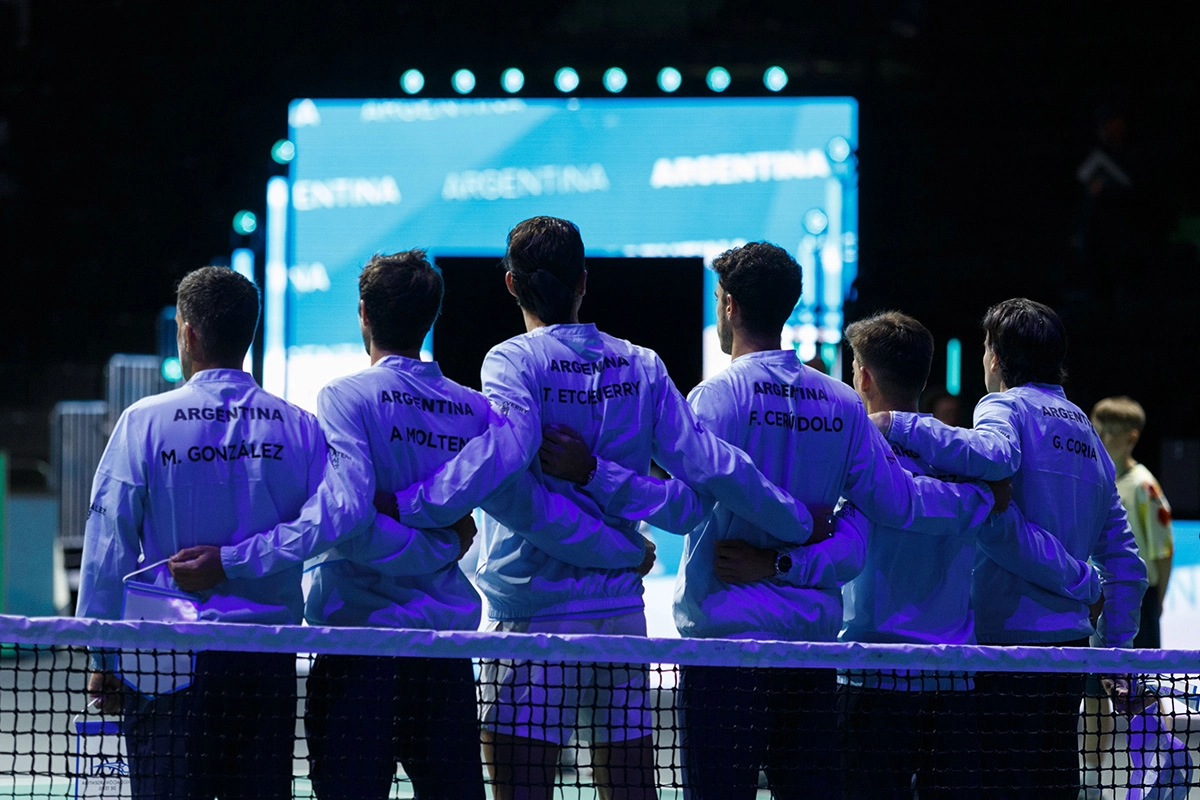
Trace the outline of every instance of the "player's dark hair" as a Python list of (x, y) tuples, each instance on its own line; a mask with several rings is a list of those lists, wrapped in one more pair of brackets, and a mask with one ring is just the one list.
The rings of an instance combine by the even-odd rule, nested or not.
[(852, 323), (846, 328), (845, 338), (859, 364), (868, 368), (885, 396), (916, 402), (928, 380), (935, 346), (932, 334), (918, 320), (896, 311), (886, 311)]
[(203, 356), (207, 361), (229, 367), (240, 366), (253, 341), (259, 317), (260, 295), (256, 285), (240, 274), (227, 267), (207, 266), (195, 270), (184, 276), (177, 288), (176, 314), (179, 322), (189, 323), (199, 336)]
[(584, 247), (578, 227), (568, 220), (542, 216), (524, 220), (510, 231), (503, 266), (512, 276), (513, 286), (520, 307), (533, 313), (546, 325), (570, 322), (575, 303), (577, 282), (585, 268)]
[(364, 305), (373, 343), (382, 350), (399, 351), (419, 346), (440, 313), (444, 288), (441, 274), (428, 260), (424, 249), (415, 249), (388, 255), (378, 254), (371, 258), (363, 268), (359, 277), (359, 295)]
[(1141, 433), (1146, 425), (1146, 414), (1141, 404), (1127, 396), (1115, 396), (1102, 399), (1095, 404), (1090, 415), (1092, 423), (1097, 426), (1114, 426)]
[(1014, 298), (994, 305), (986, 313), (982, 322), (986, 342), (998, 359), (1001, 376), (1006, 386), (1010, 388), (1030, 383), (1062, 384), (1067, 377), (1064, 364), (1067, 348), (1067, 336), (1065, 327), (1057, 314), (1046, 305), (1024, 298)]
[(743, 325), (750, 333), (761, 336), (777, 336), (793, 311), (802, 293), (802, 275), (800, 266), (786, 250), (767, 242), (753, 242), (725, 252), (715, 258), (712, 267), (719, 277), (720, 286), (738, 302)]

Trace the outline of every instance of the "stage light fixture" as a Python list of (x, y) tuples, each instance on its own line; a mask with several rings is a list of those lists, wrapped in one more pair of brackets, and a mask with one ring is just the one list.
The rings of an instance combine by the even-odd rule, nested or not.
[(788, 76), (785, 70), (778, 66), (771, 66), (764, 72), (763, 81), (767, 89), (773, 92), (781, 91), (788, 84)]
[(949, 394), (956, 396), (960, 395), (962, 373), (961, 369), (962, 353), (961, 341), (956, 338), (950, 338), (947, 343), (946, 389)]
[(475, 88), (476, 82), (475, 76), (470, 70), (464, 69), (459, 69), (452, 74), (452, 85), (455, 91), (464, 95), (469, 94)]
[(680, 88), (682, 81), (682, 76), (678, 69), (671, 67), (665, 67), (658, 73), (657, 80), (658, 85), (661, 90), (667, 93), (672, 93)]
[(628, 79), (624, 69), (613, 67), (605, 71), (602, 79), (605, 89), (612, 93), (619, 93), (628, 85)]
[(520, 69), (514, 68), (508, 68), (503, 71), (501, 77), (501, 85), (504, 90), (510, 94), (518, 92), (523, 88), (525, 80), (524, 74)]
[(731, 83), (731, 77), (729, 71), (722, 67), (714, 67), (708, 71), (706, 78), (706, 83), (710, 90), (720, 93), (729, 87)]
[(423, 75), (419, 70), (413, 69), (407, 69), (401, 76), (400, 81), (400, 85), (403, 91), (410, 95), (414, 95), (420, 92), (423, 88), (425, 83), (425, 79)]
[(580, 81), (578, 74), (573, 68), (565, 67), (558, 70), (555, 75), (554, 80), (555, 86), (560, 92), (569, 93), (578, 88)]
[(280, 139), (274, 143), (271, 149), (271, 158), (278, 164), (285, 165), (291, 162), (295, 156), (295, 147), (294, 143), (286, 139)]
[(831, 139), (827, 144), (826, 150), (831, 160), (837, 163), (844, 163), (851, 153), (851, 147), (848, 141), (844, 137), (836, 136)]
[(256, 216), (252, 211), (246, 210), (241, 210), (235, 214), (232, 224), (235, 232), (241, 235), (248, 235), (253, 234), (257, 227), (257, 220)]
[(163, 379), (172, 383), (177, 383), (182, 380), (183, 376), (180, 359), (176, 356), (171, 356), (166, 358), (161, 362), (160, 369)]
[(806, 212), (802, 221), (803, 228), (811, 235), (815, 236), (819, 236), (825, 233), (828, 227), (828, 217), (822, 209), (814, 208)]

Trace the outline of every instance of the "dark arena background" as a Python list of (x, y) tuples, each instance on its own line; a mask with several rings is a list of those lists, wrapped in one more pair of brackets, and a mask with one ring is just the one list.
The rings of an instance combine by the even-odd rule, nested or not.
[[(785, 210), (817, 208), (783, 244), (804, 264), (807, 292), (788, 328), (799, 353), (849, 383), (851, 366), (839, 342), (844, 325), (880, 310), (901, 310), (925, 323), (937, 343), (929, 389), (949, 388), (963, 427), (984, 391), (980, 318), (995, 302), (1024, 295), (1058, 311), (1069, 333), (1067, 397), (1084, 410), (1108, 395), (1131, 395), (1149, 418), (1134, 455), (1158, 477), (1175, 511), (1176, 560), (1163, 615), (1164, 647), (1200, 650), (1200, 185), (1200, 12), (1152, 4), (1057, 2), (614, 0), (497, 2), (0, 0), (0, 393), (0, 614), (72, 615), (89, 483), (100, 453), (86, 448), (134, 398), (172, 387), (174, 289), (183, 274), (203, 264), (227, 264), (256, 277), (268, 302), (248, 365), (264, 386), (310, 408), (320, 385), (362, 360), (354, 318), (357, 268), (371, 252), (426, 247), (446, 276), (445, 310), (427, 343), (451, 378), (478, 387), (478, 364), (490, 346), (523, 330), (497, 265), (509, 226), (542, 211), (520, 186), (557, 186), (553, 213), (579, 220), (591, 270), (583, 320), (657, 350), (684, 392), (723, 365), (715, 350), (709, 259), (728, 244), (773, 236)], [(601, 215), (577, 197), (617, 186), (621, 161), (650, 164), (659, 141), (703, 142), (700, 153), (815, 152), (820, 177), (696, 204), (658, 202), (672, 190), (611, 202)], [(373, 139), (348, 123), (333, 136), (338, 114), (462, 116), (441, 140)], [(646, 581), (651, 636), (677, 636), (669, 617), (671, 585), (682, 544), (659, 542), (660, 571)], [(523, 148), (534, 172), (500, 176), (441, 167), (458, 152), (475, 171), (500, 147)], [(437, 174), (429, 198), (392, 181), (391, 159), (418, 162)], [(504, 128), (502, 115), (516, 108), (540, 113), (541, 130)], [(272, 215), (269, 184), (291, 189), (292, 209)], [(352, 163), (354, 172), (318, 171), (304, 154), (320, 152), (324, 164)], [(663, 166), (666, 184), (684, 180), (678, 159)], [(443, 200), (462, 200), (453, 216), (438, 214)], [(404, 224), (390, 216), (404, 191)], [(359, 183), (337, 184), (330, 175), (365, 176)]]
[[(298, 98), (403, 98), (399, 76), (412, 67), (425, 73), (422, 98), (463, 98), (451, 88), (451, 73), (467, 67), (478, 77), (471, 98), (509, 98), (498, 82), (504, 68), (522, 69), (525, 85), (514, 97), (562, 97), (552, 81), (558, 68), (571, 65), (579, 74), (578, 97), (607, 97), (601, 74), (616, 65), (629, 77), (621, 97), (712, 98), (704, 76), (718, 64), (732, 76), (723, 96), (771, 97), (762, 74), (776, 64), (789, 76), (778, 97), (848, 96), (858, 100), (859, 268), (846, 307), (847, 320), (881, 308), (898, 308), (921, 319), (941, 343), (956, 337), (963, 343), (962, 415), (980, 394), (978, 318), (996, 300), (1021, 294), (1047, 302), (1065, 318), (1071, 335), (1069, 396), (1084, 409), (1108, 393), (1134, 394), (1150, 412), (1139, 456), (1157, 473), (1193, 469), (1186, 493), (1175, 491), (1179, 511), (1200, 511), (1193, 441), (1200, 437), (1190, 360), (1200, 319), (1195, 312), (1200, 171), (1192, 119), (1197, 106), (1196, 15), (1078, 2), (963, 5), (915, 0), (837, 3), (628, 2), (432, 3), (401, 2), (181, 3), (7, 1), (0, 4), (0, 236), (8, 285), (0, 315), (0, 443), (9, 453), (15, 489), (44, 489), (40, 465), (49, 464), (47, 418), (56, 401), (102, 398), (105, 364), (113, 353), (157, 353), (158, 316), (183, 272), (247, 246), (262, 251), (263, 226), (244, 240), (230, 229), (235, 214), (245, 208), (265, 220), (265, 181), (288, 170), (270, 159), (272, 144), (288, 136), (287, 104)], [(1128, 175), (1129, 185), (1089, 174), (1081, 181), (1081, 170), (1099, 147)], [(1185, 441), (1183, 463), (1158, 469), (1163, 441)], [(672, 65), (682, 74), (679, 89), (669, 96), (655, 84), (659, 70)]]

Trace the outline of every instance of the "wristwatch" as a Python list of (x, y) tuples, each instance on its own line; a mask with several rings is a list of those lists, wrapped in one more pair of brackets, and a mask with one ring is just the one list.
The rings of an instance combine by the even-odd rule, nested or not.
[(793, 560), (789, 552), (783, 551), (777, 551), (775, 562), (775, 573), (776, 577), (785, 575), (789, 573), (793, 566)]

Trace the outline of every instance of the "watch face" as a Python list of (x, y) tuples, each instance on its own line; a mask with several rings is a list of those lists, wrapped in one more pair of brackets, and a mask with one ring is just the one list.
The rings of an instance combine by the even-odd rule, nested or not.
[(777, 562), (777, 574), (784, 574), (790, 572), (793, 565), (792, 557), (788, 554), (784, 553), (779, 555)]

